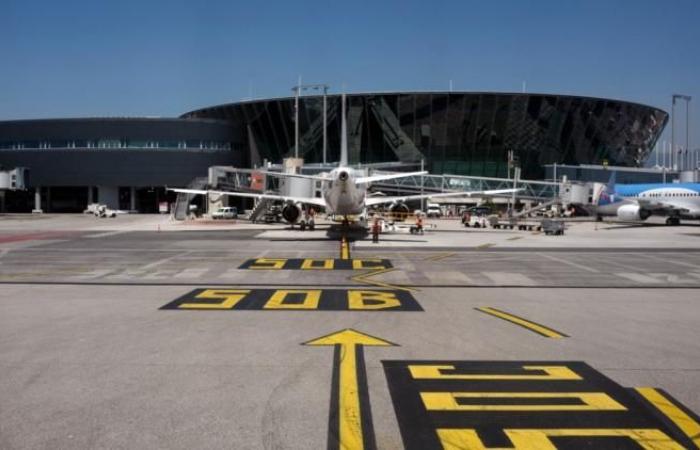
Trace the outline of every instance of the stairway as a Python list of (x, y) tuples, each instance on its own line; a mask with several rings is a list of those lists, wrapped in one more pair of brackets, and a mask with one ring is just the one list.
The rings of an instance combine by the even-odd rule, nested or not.
[(267, 198), (262, 198), (256, 202), (256, 204), (249, 216), (249, 220), (254, 223), (258, 218), (265, 213), (272, 200)]
[[(175, 220), (184, 220), (188, 217), (189, 204), (195, 194), (178, 193), (172, 215)], [(187, 186), (187, 189), (197, 189), (201, 190), (207, 188), (208, 181), (206, 177), (194, 178)]]

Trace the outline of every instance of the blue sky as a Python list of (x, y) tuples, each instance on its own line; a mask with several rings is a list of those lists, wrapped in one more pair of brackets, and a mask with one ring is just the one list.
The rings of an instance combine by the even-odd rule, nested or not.
[[(670, 111), (670, 96), (674, 92), (692, 95), (691, 127), (693, 147), (700, 147), (700, 110), (692, 103), (700, 101), (700, 0), (657, 1), (638, 0), (478, 1), (307, 1), (303, 2), (169, 1), (59, 1), (3, 0), (0, 6), (2, 21), (0, 28), (0, 119), (99, 116), (174, 116), (194, 108), (246, 98), (288, 95), (299, 74), (307, 82), (326, 82), (337, 92), (344, 83), (348, 92), (398, 90), (447, 90), (451, 79), (455, 90), (494, 91), (520, 91), (525, 80), (528, 91), (609, 97), (650, 104)], [(684, 118), (679, 112), (677, 134), (685, 135)]]

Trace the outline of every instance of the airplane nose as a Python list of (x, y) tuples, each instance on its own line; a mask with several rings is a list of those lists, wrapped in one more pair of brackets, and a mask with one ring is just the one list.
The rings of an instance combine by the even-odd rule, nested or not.
[(344, 171), (340, 171), (338, 177), (340, 181), (346, 181), (348, 178), (348, 173)]

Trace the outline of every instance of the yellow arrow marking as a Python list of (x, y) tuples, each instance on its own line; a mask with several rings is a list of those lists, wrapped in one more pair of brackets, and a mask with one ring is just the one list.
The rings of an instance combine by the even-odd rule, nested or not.
[[(335, 352), (334, 358), (336, 366), (333, 371), (339, 375), (334, 378), (332, 405), (337, 405), (337, 422), (333, 421), (336, 411), (330, 411), (331, 423), (328, 431), (338, 436), (337, 448), (345, 450), (355, 450), (364, 449), (366, 442), (368, 447), (375, 448), (372, 429), (363, 429), (363, 421), (366, 427), (371, 428), (369, 420), (363, 420), (363, 413), (362, 406), (369, 409), (368, 394), (366, 384), (366, 372), (358, 370), (358, 364), (364, 369), (362, 346), (392, 346), (396, 344), (350, 329), (346, 329), (313, 340), (302, 344), (310, 346), (335, 346)], [(370, 417), (369, 411), (364, 411), (364, 418)], [(337, 394), (337, 403), (334, 401)]]

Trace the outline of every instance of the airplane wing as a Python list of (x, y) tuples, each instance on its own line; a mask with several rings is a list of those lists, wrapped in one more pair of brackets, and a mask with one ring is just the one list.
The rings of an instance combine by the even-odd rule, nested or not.
[(419, 172), (410, 172), (389, 174), (383, 175), (379, 175), (364, 177), (360, 177), (355, 179), (355, 184), (364, 184), (393, 179), (414, 176), (426, 175), (429, 172), (425, 171)]
[(679, 205), (665, 202), (654, 201), (647, 199), (640, 198), (636, 198), (632, 200), (635, 201), (643, 209), (655, 212), (666, 212), (668, 213), (673, 212), (686, 213), (691, 211), (687, 208), (683, 207)]
[(167, 189), (174, 192), (190, 194), (215, 195), (222, 195), (240, 197), (246, 198), (265, 199), (277, 200), (286, 202), (301, 203), (325, 208), (326, 204), (323, 198), (286, 196), (273, 194), (260, 194), (229, 191), (201, 190), (188, 189), (171, 188)]
[(500, 190), (468, 191), (441, 193), (411, 195), (403, 196), (379, 197), (369, 197), (365, 199), (365, 204), (368, 206), (391, 203), (432, 198), (437, 198), (463, 196), (483, 195), (487, 196), (492, 195), (511, 194), (511, 193), (520, 191), (523, 189), (502, 189)]

